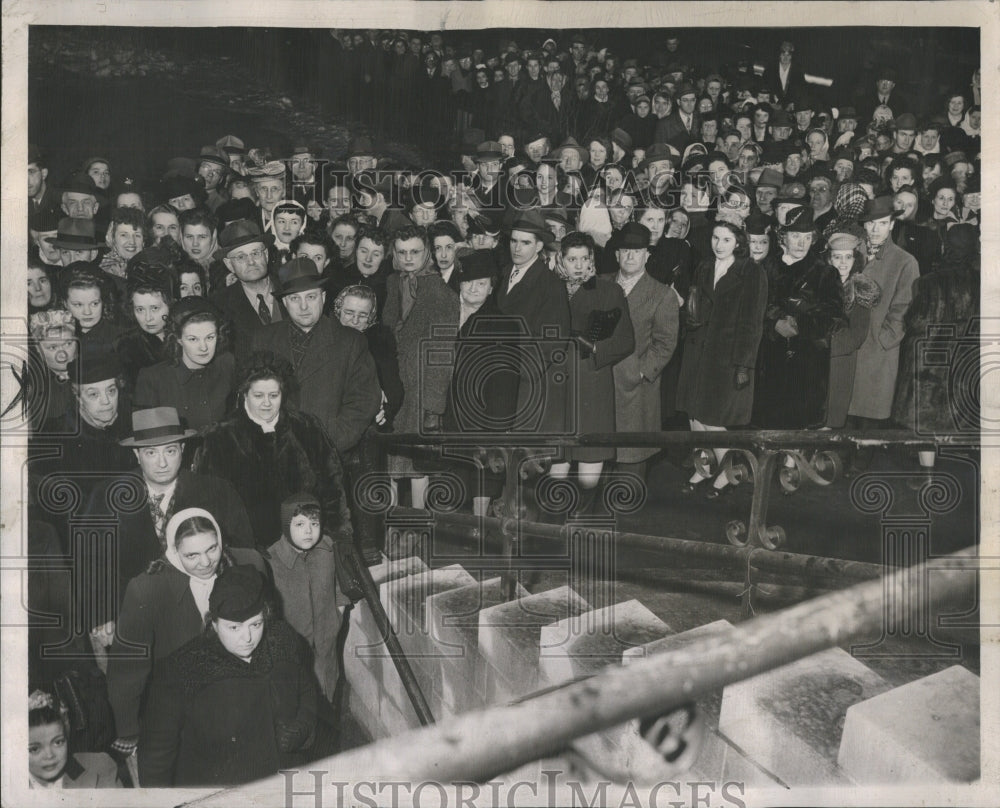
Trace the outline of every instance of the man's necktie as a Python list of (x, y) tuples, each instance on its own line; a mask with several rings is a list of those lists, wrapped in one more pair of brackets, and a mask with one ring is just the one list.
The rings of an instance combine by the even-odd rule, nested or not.
[(552, 93), (552, 100), (555, 107), (558, 111), (560, 109), (561, 101), (561, 96), (557, 93)]
[(257, 294), (258, 306), (258, 314), (261, 320), (265, 324), (270, 324), (272, 320), (271, 312), (262, 294)]
[(520, 274), (521, 270), (517, 268), (513, 268), (512, 272), (509, 280), (508, 291), (512, 288), (518, 278)]
[(149, 499), (149, 505), (155, 531), (162, 544), (164, 538), (165, 520), (165, 515), (161, 507), (165, 495), (162, 493), (151, 495)]

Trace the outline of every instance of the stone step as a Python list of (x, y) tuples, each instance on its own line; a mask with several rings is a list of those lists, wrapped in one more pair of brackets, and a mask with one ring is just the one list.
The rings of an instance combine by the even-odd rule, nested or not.
[(482, 609), (480, 613), (478, 637), (478, 646), (481, 658), (477, 675), (477, 689), (485, 695), (487, 703), (510, 701), (539, 689), (538, 678), (541, 631), (543, 627), (590, 610), (589, 605), (567, 585)]
[(860, 784), (876, 785), (971, 782), (980, 778), (980, 678), (965, 668), (956, 665), (853, 705), (848, 709), (838, 757), (839, 764), (848, 775)]
[[(453, 715), (487, 705), (486, 694), (476, 687), (480, 655), (478, 645), (480, 611), (505, 602), (501, 578), (497, 577), (480, 582), (433, 594), (426, 599), (427, 623), (430, 629), (430, 637), (437, 653), (441, 674), (441, 708), (443, 716)], [(518, 583), (518, 595), (522, 597), (530, 594)]]
[(671, 628), (636, 599), (590, 611), (557, 622), (541, 628), (539, 666), (540, 686), (557, 684), (577, 677), (596, 673), (608, 665), (621, 663), (623, 653), (671, 634)]
[(753, 762), (792, 787), (851, 784), (851, 780), (836, 763), (847, 709), (852, 705), (886, 692), (890, 687), (883, 679), (842, 649), (833, 648), (728, 686), (723, 691), (719, 725), (720, 733), (752, 758)]

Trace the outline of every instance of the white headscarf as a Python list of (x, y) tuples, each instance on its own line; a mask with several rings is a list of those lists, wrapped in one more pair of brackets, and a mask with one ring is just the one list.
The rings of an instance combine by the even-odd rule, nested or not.
[(166, 548), (165, 557), (173, 566), (189, 578), (189, 586), (196, 605), (204, 621), (207, 616), (209, 609), (209, 599), (217, 576), (217, 572), (207, 579), (192, 576), (185, 570), (176, 547), (176, 534), (182, 522), (194, 517), (201, 517), (211, 522), (220, 543), (222, 542), (222, 532), (215, 518), (206, 510), (199, 508), (188, 508), (175, 513), (165, 527)]

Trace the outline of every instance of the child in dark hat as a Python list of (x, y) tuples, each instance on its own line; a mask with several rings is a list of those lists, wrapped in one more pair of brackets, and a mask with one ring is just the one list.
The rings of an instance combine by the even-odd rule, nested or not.
[(337, 579), (337, 556), (332, 538), (322, 530), (321, 506), (313, 494), (301, 492), (287, 497), (281, 504), (282, 535), (268, 549), (276, 591), (280, 599), (284, 618), (309, 644), (314, 656), (314, 670), (322, 692), (328, 701), (332, 701), (338, 678), (340, 666), (337, 649), (337, 639), (341, 625), (341, 610), (351, 602), (343, 593)]

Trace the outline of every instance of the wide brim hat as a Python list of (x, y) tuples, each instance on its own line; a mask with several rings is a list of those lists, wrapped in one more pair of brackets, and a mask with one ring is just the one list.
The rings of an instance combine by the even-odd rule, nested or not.
[(217, 164), (223, 168), (228, 169), (230, 164), (228, 155), (221, 148), (214, 146), (205, 146), (201, 148), (197, 161), (200, 164), (206, 162)]
[(570, 137), (565, 140), (552, 154), (557, 160), (561, 159), (563, 152), (569, 150), (576, 151), (582, 162), (585, 163), (589, 160), (589, 151), (578, 143), (574, 138)]
[(197, 203), (199, 199), (204, 199), (205, 191), (204, 184), (197, 179), (178, 175), (164, 179), (161, 184), (161, 195), (164, 200), (168, 200), (188, 195), (190, 195)]
[(623, 226), (619, 233), (619, 238), (616, 245), (618, 249), (647, 249), (650, 247), (651, 235), (650, 230), (645, 226), (636, 222), (629, 222)]
[(548, 228), (545, 222), (541, 211), (536, 210), (522, 211), (515, 219), (511, 227), (511, 231), (518, 231), (530, 233), (538, 237), (545, 245), (555, 240), (555, 236)]
[(57, 248), (69, 250), (92, 250), (99, 249), (102, 245), (96, 238), (95, 224), (92, 219), (65, 217), (59, 221), (56, 237), (47, 237), (43, 240)]
[(568, 227), (572, 227), (572, 223), (568, 213), (564, 207), (553, 207), (551, 208), (543, 208), (541, 212), (544, 220), (547, 222), (551, 220), (563, 224)]
[(676, 148), (664, 143), (654, 143), (647, 149), (644, 157), (637, 167), (637, 171), (643, 171), (651, 164), (655, 162), (669, 161), (675, 169), (680, 161), (681, 156)]
[(774, 220), (758, 209), (756, 207), (747, 218), (744, 224), (747, 235), (766, 235), (773, 226)]
[(156, 446), (186, 440), (197, 434), (197, 430), (182, 428), (176, 408), (167, 406), (132, 411), (132, 436), (118, 442), (124, 447), (133, 447)]
[(632, 151), (634, 145), (632, 137), (624, 130), (620, 128), (617, 128), (612, 131), (610, 138), (611, 142), (620, 146), (624, 151), (628, 152)]
[(38, 233), (43, 233), (58, 232), (60, 220), (63, 218), (58, 211), (47, 208), (43, 208), (29, 216), (29, 229)]
[(247, 219), (240, 219), (230, 224), (223, 229), (218, 238), (219, 246), (212, 256), (217, 259), (225, 258), (231, 252), (238, 247), (255, 242), (260, 242), (266, 245), (267, 241), (258, 224), (254, 221)]
[(65, 181), (60, 189), (61, 193), (77, 193), (90, 195), (96, 197), (100, 194), (100, 190), (89, 176), (85, 173), (75, 173)]
[(274, 292), (275, 297), (283, 297), (287, 295), (314, 289), (323, 289), (329, 279), (322, 276), (319, 272), (315, 262), (308, 258), (295, 258), (281, 266), (278, 271), (278, 287)]
[(478, 163), (483, 162), (498, 161), (502, 161), (505, 155), (501, 146), (497, 141), (486, 141), (477, 143), (473, 149), (474, 153), (473, 160)]
[(893, 198), (890, 196), (880, 196), (867, 202), (864, 210), (857, 220), (863, 223), (889, 217), (896, 218), (900, 213), (893, 208)]

